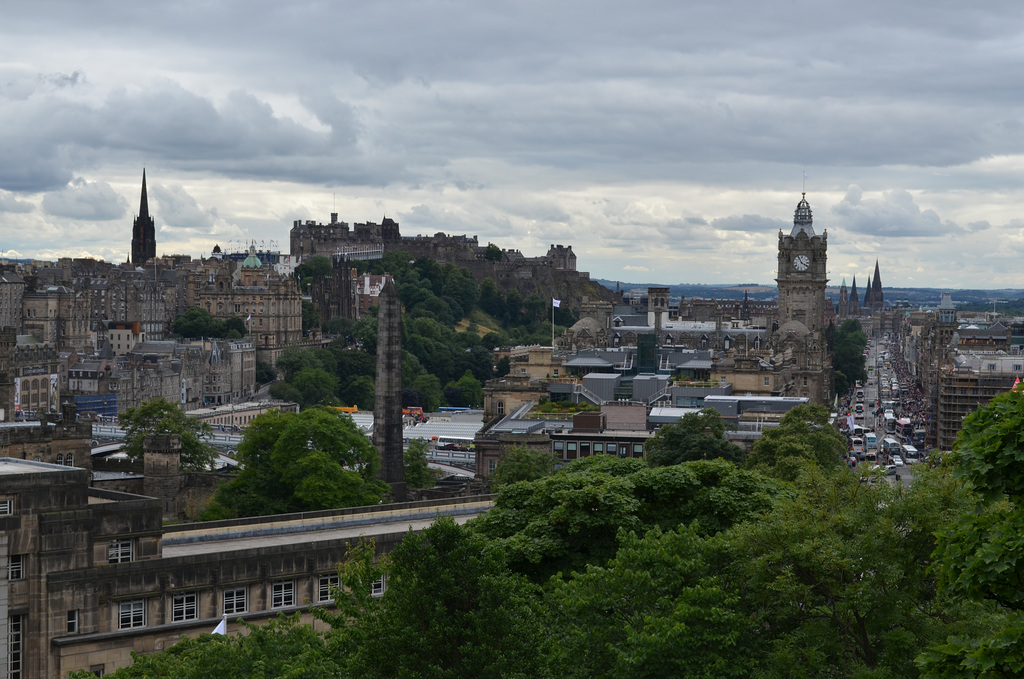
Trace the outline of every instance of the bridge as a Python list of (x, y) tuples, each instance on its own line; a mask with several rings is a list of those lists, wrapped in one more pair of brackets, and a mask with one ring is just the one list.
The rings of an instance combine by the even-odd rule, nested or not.
[(301, 543), (305, 545), (339, 539), (378, 538), (399, 536), (411, 530), (419, 532), (427, 528), (440, 516), (449, 516), (461, 524), (488, 511), (493, 505), (494, 494), (471, 497), (401, 503), (377, 506), (279, 515), (181, 525), (165, 529), (162, 541), (162, 553), (165, 558), (194, 556), (200, 554), (232, 552)]

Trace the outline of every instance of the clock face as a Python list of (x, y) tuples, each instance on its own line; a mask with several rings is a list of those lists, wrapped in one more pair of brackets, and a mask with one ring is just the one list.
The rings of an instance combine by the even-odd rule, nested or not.
[(810, 265), (810, 261), (807, 255), (802, 254), (795, 257), (793, 261), (793, 264), (796, 269), (800, 271), (806, 271)]

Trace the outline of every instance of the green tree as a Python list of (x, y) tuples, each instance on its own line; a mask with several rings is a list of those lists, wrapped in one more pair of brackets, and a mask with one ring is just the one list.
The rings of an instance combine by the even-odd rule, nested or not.
[(242, 469), (234, 479), (217, 490), (213, 504), (203, 518), (210, 519), (272, 514), (377, 504), (387, 491), (387, 486), (375, 478), (379, 463), (378, 452), (347, 415), (323, 408), (309, 408), (297, 414), (274, 411), (258, 416), (247, 426), (237, 454)]
[(934, 556), (942, 591), (961, 600), (994, 606), (993, 615), (1002, 616), (1001, 624), (980, 625), (922, 653), (919, 665), (926, 677), (993, 677), (1020, 676), (1024, 671), (1024, 523), (1024, 437), (1024, 393), (1012, 391), (995, 398), (965, 419), (951, 456), (944, 457), (944, 464), (949, 466), (976, 491), (979, 502), (941, 532)]
[(208, 337), (214, 336), (213, 331), (215, 320), (207, 309), (199, 307), (193, 307), (183, 314), (177, 316), (173, 324), (174, 332), (181, 336), (193, 338)]
[(277, 377), (277, 370), (269, 364), (257, 360), (256, 367), (256, 384), (265, 384), (274, 381)]
[(492, 243), (489, 243), (485, 251), (484, 256), (486, 260), (498, 262), (502, 260), (503, 255), (500, 247)]
[(442, 401), (443, 393), (440, 381), (436, 375), (424, 373), (416, 378), (410, 386), (410, 389), (420, 392), (424, 398), (424, 403), (423, 407), (426, 412), (436, 412)]
[(815, 463), (824, 470), (834, 470), (841, 467), (848, 448), (845, 439), (829, 422), (830, 413), (824, 407), (816, 404), (796, 406), (784, 415), (778, 427), (764, 430), (747, 460), (747, 467), (780, 478), (794, 480), (807, 463)]
[(427, 454), (429, 447), (428, 443), (422, 439), (413, 439), (404, 451), (404, 480), (410, 488), (433, 488), (440, 474), (439, 470), (428, 467)]
[(915, 677), (914, 658), (924, 646), (964, 629), (962, 622), (975, 617), (975, 612), (939, 595), (934, 574), (929, 569), (938, 528), (971, 506), (973, 499), (948, 473), (917, 470), (914, 483), (906, 487), (888, 483), (864, 484), (849, 472), (828, 475), (813, 466), (796, 481), (797, 494), (779, 499), (769, 513), (758, 520), (735, 525), (728, 533), (725, 574), (742, 596), (742, 609), (760, 636), (759, 674), (763, 676)]
[(474, 529), (491, 538), (506, 552), (513, 568), (540, 582), (559, 572), (581, 571), (587, 564), (602, 565), (617, 552), (620, 531), (642, 532), (654, 527), (670, 530), (695, 522), (701, 534), (713, 534), (763, 513), (784, 489), (784, 485), (721, 460), (689, 462), (671, 466), (650, 468), (644, 460), (597, 455), (573, 461), (556, 474), (531, 482), (509, 484), (501, 487), (493, 509), (473, 522)]
[(707, 408), (695, 413), (688, 413), (681, 418), (677, 424), (662, 426), (648, 444), (648, 458), (652, 465), (670, 465), (693, 460), (721, 458), (736, 464), (742, 464), (745, 458), (745, 451), (724, 439), (726, 426), (719, 413), (713, 409)]
[(833, 363), (836, 393), (842, 394), (847, 392), (852, 387), (855, 380), (866, 380), (865, 358), (863, 353), (868, 341), (859, 322), (853, 318), (845, 321), (835, 330), (833, 342)]
[(320, 326), (321, 320), (319, 315), (313, 303), (306, 300), (301, 300), (302, 312), (302, 332), (304, 336), (308, 336), (310, 331)]
[[(367, 600), (368, 577), (344, 577), (345, 583), (362, 594), (362, 602), (341, 608), (352, 615), (351, 619), (334, 623), (351, 654), (346, 665), (350, 676), (369, 679), (402, 677), (432, 679), (461, 679), (465, 677), (547, 677), (542, 655), (544, 638), (537, 632), (543, 620), (538, 589), (521, 577), (511, 573), (497, 550), (491, 549), (483, 538), (462, 528), (449, 517), (441, 517), (421, 534), (410, 533), (394, 548), (384, 564), (387, 590), (376, 606)], [(366, 561), (373, 553), (363, 551), (364, 563), (358, 567), (348, 563), (345, 573), (377, 574)]]
[(550, 637), (552, 675), (569, 679), (599, 677), (621, 679), (673, 677), (755, 677), (757, 629), (743, 612), (736, 589), (720, 575), (722, 564), (720, 541), (706, 538), (693, 526), (682, 525), (665, 533), (656, 527), (641, 538), (633, 532), (620, 536), (621, 547), (606, 566), (591, 565), (564, 581), (552, 580), (547, 603), (552, 618), (546, 632)]
[(180, 461), (182, 469), (199, 470), (208, 469), (216, 458), (216, 451), (212, 446), (203, 441), (203, 437), (211, 433), (210, 426), (206, 423), (189, 417), (175, 404), (161, 398), (148, 401), (135, 408), (129, 408), (118, 417), (125, 436), (124, 452), (134, 459), (142, 459), (144, 451), (144, 437), (151, 434), (170, 434), (180, 437), (181, 445), (181, 456)]
[[(328, 635), (317, 631), (310, 625), (299, 622), (300, 612), (292, 616), (272, 618), (264, 624), (239, 623), (247, 630), (244, 634), (216, 635), (204, 634), (197, 638), (184, 638), (166, 651), (150, 654), (132, 653), (133, 664), (106, 675), (115, 679), (149, 679), (153, 677), (173, 677), (177, 679), (208, 679), (212, 677), (286, 677), (293, 679), (343, 678), (347, 676), (328, 642)], [(71, 679), (95, 679), (95, 674), (87, 669), (70, 673)]]
[(488, 476), (489, 485), (495, 489), (508, 484), (523, 481), (531, 481), (551, 475), (554, 471), (555, 460), (553, 455), (549, 452), (532, 449), (522, 446), (514, 446), (507, 449), (495, 468)]
[(338, 381), (334, 375), (322, 369), (309, 367), (300, 369), (288, 382), (300, 393), (300, 404), (304, 407), (330, 403), (334, 400), (338, 387)]
[(333, 266), (330, 259), (322, 255), (317, 255), (310, 258), (295, 268), (295, 274), (300, 283), (303, 293), (308, 293), (310, 286), (315, 278), (331, 276), (333, 273)]

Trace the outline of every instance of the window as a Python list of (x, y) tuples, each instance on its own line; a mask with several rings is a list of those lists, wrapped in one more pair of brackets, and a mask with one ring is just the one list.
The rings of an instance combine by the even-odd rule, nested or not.
[(56, 458), (56, 464), (59, 465), (63, 465), (64, 463), (64, 457), (62, 454), (58, 454)]
[(553, 450), (557, 452), (560, 452), (564, 450), (564, 441), (554, 441), (553, 444)]
[(67, 613), (67, 634), (74, 634), (78, 632), (78, 610), (69, 610)]
[(497, 460), (493, 459), (489, 459), (488, 462), (488, 473), (492, 473), (495, 471), (497, 464)]
[(580, 445), (579, 453), (580, 457), (590, 456), (591, 442), (580, 442), (579, 447)]
[(644, 451), (644, 444), (640, 443), (634, 443), (633, 446), (633, 454), (642, 456)]
[(242, 613), (247, 610), (247, 588), (242, 587), (223, 590), (223, 614), (228, 615)]
[(24, 555), (12, 555), (10, 558), (8, 568), (8, 580), (20, 580), (25, 578), (25, 560)]
[(65, 458), (65, 465), (68, 466), (73, 466), (73, 454), (69, 453), (68, 453)]
[(498, 401), (497, 404), (496, 408), (498, 416), (499, 415), (504, 415), (505, 407), (505, 405), (503, 401)]
[(119, 563), (134, 561), (134, 552), (132, 540), (113, 540), (108, 547), (108, 563)]
[(332, 588), (336, 588), (340, 586), (339, 575), (331, 575), (329, 576), (324, 576), (319, 578), (318, 597), (318, 602), (324, 602), (333, 601), (333, 597)]
[(615, 443), (608, 443), (607, 446), (607, 452), (610, 454), (616, 454), (618, 451), (617, 444)]
[(129, 601), (120, 603), (119, 608), (118, 629), (128, 629), (141, 627), (145, 626), (145, 601), (139, 600), (134, 601)]
[(8, 647), (7, 676), (11, 679), (22, 679), (23, 653), (23, 627), (24, 617), (20, 615), (15, 615), (9, 617), (8, 628)]
[(172, 600), (172, 621), (175, 622), (198, 619), (198, 595), (194, 592), (190, 592), (174, 596)]
[(770, 378), (768, 377), (764, 377), (763, 380), (763, 386), (767, 387), (770, 386)]
[(386, 590), (386, 580), (384, 575), (371, 583), (371, 596), (376, 597), (382, 597)]
[(604, 444), (600, 442), (595, 442), (593, 445), (593, 450), (595, 454), (604, 452)]
[(14, 499), (0, 499), (0, 515), (9, 515), (14, 513)]
[(295, 585), (294, 581), (289, 580), (287, 581), (277, 581), (272, 584), (272, 594), (271, 607), (274, 608), (293, 606), (295, 602)]

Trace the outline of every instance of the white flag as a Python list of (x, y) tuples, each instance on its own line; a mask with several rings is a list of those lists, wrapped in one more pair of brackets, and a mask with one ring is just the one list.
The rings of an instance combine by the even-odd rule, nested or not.
[(554, 297), (552, 301), (553, 307), (558, 308), (560, 307), (560, 300), (558, 299), (554, 299)]
[(215, 628), (212, 633), (213, 634), (226, 635), (226, 623), (227, 619), (225, 615)]
[(247, 318), (246, 320), (247, 324), (251, 319), (251, 313), (250, 313)]

